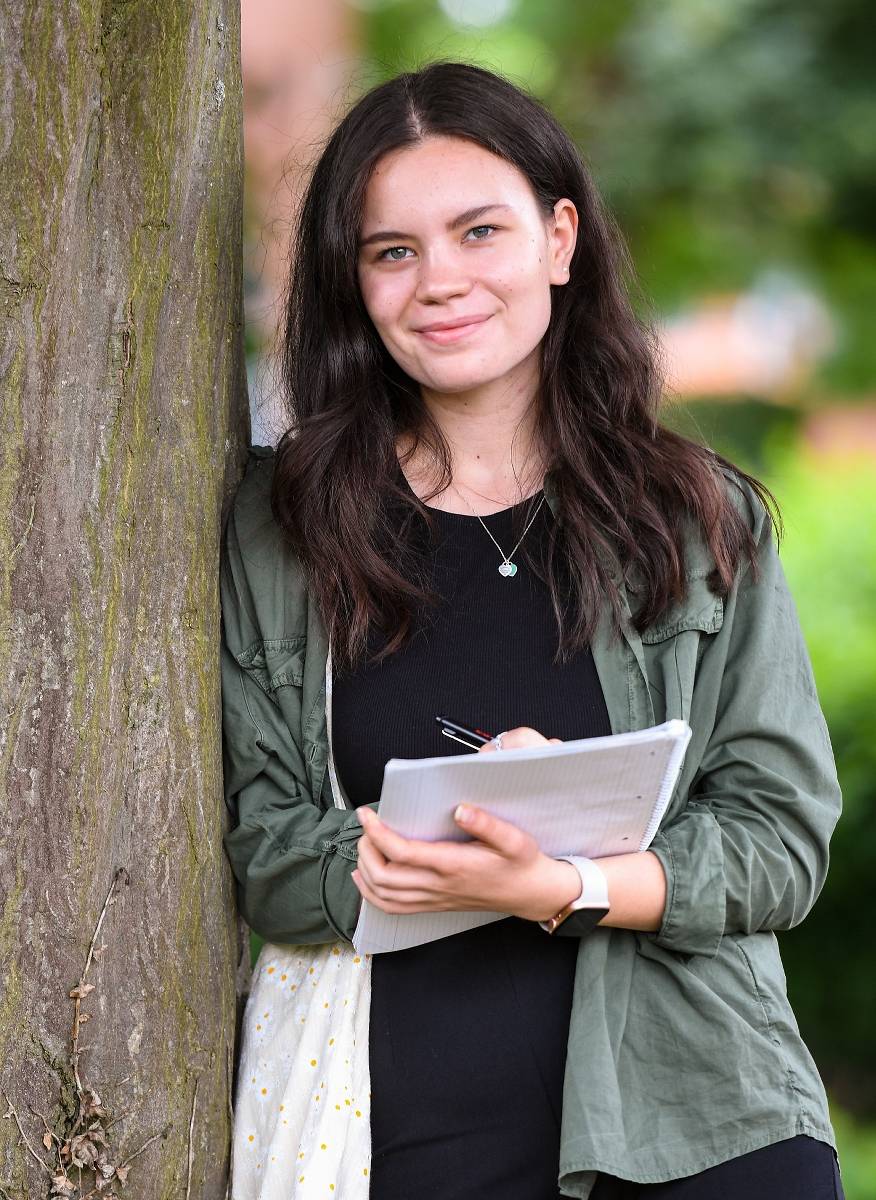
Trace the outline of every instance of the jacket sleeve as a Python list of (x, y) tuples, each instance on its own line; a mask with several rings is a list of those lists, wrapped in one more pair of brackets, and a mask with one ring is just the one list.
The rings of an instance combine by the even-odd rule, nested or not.
[(220, 651), (222, 708), (224, 795), (231, 822), (223, 842), (237, 883), (238, 907), (250, 927), (267, 940), (281, 943), (314, 944), (352, 938), (362, 898), (349, 875), (357, 860), (357, 845), (362, 829), (354, 810), (320, 807), (309, 791), (302, 753), (276, 699), (259, 682), (257, 672), (240, 664), (252, 658), (244, 654), (258, 638), (258, 599), (250, 591), (233, 508), (223, 536), (220, 587), (222, 614)]
[(789, 929), (801, 923), (814, 904), (827, 876), (830, 840), (841, 811), (841, 795), (832, 750), (798, 616), (773, 539), (772, 521), (747, 484), (745, 490), (754, 513), (760, 577), (756, 583), (746, 565), (725, 603), (724, 627), (704, 653), (700, 671), (718, 679), (714, 726), (691, 786), (686, 807), (657, 834), (649, 848), (659, 857), (667, 878), (667, 899), (660, 930), (646, 935), (663, 947), (684, 954), (716, 955), (723, 934)]

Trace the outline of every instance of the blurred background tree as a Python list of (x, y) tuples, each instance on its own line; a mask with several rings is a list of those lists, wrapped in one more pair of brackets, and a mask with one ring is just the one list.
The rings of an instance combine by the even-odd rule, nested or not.
[(437, 58), (458, 58), (498, 70), (542, 98), (574, 136), (629, 244), (643, 289), (635, 302), (659, 327), (668, 365), (665, 422), (714, 447), (765, 480), (779, 498), (786, 524), (782, 556), (804, 627), (843, 785), (845, 811), (833, 837), (830, 875), (816, 907), (801, 927), (780, 936), (789, 989), (799, 1023), (828, 1086), (848, 1200), (876, 1200), (876, 979), (870, 950), (876, 832), (876, 712), (873, 701), (876, 672), (876, 340), (871, 331), (876, 294), (876, 98), (872, 83), (872, 6), (860, 0), (805, 5), (788, 0), (741, 0), (729, 6), (698, 0), (553, 0), (325, 0), (317, 16), (299, 0), (243, 0), (245, 139), (249, 169), (248, 324), (255, 441), (274, 442), (281, 431), (271, 350), (276, 336), (289, 227), (309, 166), (334, 123), (367, 86)]

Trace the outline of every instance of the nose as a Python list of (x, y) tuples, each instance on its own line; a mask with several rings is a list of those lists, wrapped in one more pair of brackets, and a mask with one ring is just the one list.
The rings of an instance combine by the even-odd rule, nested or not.
[(455, 254), (446, 250), (440, 250), (423, 255), (417, 281), (416, 300), (422, 303), (445, 303), (455, 297), (465, 295), (471, 290), (472, 282), (463, 264)]

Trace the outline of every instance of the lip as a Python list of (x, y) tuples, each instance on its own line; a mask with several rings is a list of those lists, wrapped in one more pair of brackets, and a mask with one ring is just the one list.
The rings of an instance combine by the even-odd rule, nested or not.
[(415, 332), (437, 344), (446, 344), (458, 341), (486, 322), (494, 314), (476, 314), (471, 316), (462, 317), (452, 321), (436, 323), (419, 329)]

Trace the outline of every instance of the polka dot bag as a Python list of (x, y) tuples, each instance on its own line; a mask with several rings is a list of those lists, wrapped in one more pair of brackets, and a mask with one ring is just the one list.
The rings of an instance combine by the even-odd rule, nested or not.
[(348, 942), (316, 946), (287, 946), (265, 943), (258, 958), (243, 1023), (243, 1038), (235, 1104), (231, 1200), (299, 1200), (336, 1195), (344, 1200), (367, 1200), (371, 1151), (368, 1052), (368, 1028), (370, 1001), (370, 956), (358, 955)]
[[(371, 1156), (368, 1033), (370, 1005), (371, 955), (359, 955), (348, 941), (319, 945), (284, 945), (265, 943), (258, 957), (244, 1014), (232, 1136), (232, 1200), (308, 1200), (336, 1196), (345, 1200), (368, 1200)], [(331, 671), (329, 654), (326, 670), (326, 706), (329, 742), (329, 770), (336, 806), (345, 807), (332, 760), (330, 723)]]

